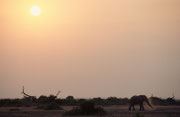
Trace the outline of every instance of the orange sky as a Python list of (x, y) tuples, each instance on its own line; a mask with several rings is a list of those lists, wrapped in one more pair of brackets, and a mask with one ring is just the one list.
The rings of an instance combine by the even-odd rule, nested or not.
[[(129, 97), (133, 95), (144, 94), (148, 96), (152, 95), (166, 98), (172, 95), (173, 91), (176, 98), (180, 98), (180, 45), (180, 0), (1, 0), (0, 3), (0, 82), (0, 98), (6, 98), (23, 97), (20, 93), (24, 84), (28, 93), (38, 96), (43, 95), (55, 94), (59, 90), (63, 91), (59, 97), (65, 97), (69, 95), (88, 98), (95, 97), (107, 97), (111, 96), (124, 97)], [(33, 16), (30, 12), (30, 8), (34, 5), (38, 5), (41, 9), (41, 14), (38, 16)]]

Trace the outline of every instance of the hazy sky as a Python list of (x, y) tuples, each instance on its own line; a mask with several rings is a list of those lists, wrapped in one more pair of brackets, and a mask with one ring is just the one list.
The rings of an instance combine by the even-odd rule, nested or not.
[[(24, 84), (25, 90), (29, 94), (38, 96), (43, 95), (56, 94), (58, 90), (62, 91), (59, 97), (65, 97), (71, 95), (77, 98), (107, 97), (111, 96), (124, 97), (130, 97), (133, 95), (144, 94), (148, 96), (152, 95), (165, 98), (171, 97), (173, 92), (176, 98), (180, 98), (180, 0), (0, 0), (0, 98), (22, 98), (20, 93)], [(34, 5), (38, 5), (41, 9), (41, 14), (38, 16), (33, 16), (30, 12), (30, 8)]]

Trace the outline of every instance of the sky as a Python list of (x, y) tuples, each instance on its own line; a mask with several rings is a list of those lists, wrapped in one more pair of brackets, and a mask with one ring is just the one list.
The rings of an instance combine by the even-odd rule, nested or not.
[[(0, 98), (22, 98), (22, 86), (25, 86), (25, 92), (31, 95), (39, 96), (44, 95), (56, 94), (59, 89), (61, 92), (58, 98), (64, 98), (71, 95), (77, 98), (88, 98), (99, 97), (106, 98), (111, 96), (122, 97), (130, 97), (134, 95), (144, 94), (150, 97), (151, 95), (163, 98), (172, 97), (173, 92), (176, 99), (180, 99), (180, 21), (180, 0), (0, 0)], [(38, 5), (41, 10), (40, 16), (33, 16), (30, 12), (31, 6)]]

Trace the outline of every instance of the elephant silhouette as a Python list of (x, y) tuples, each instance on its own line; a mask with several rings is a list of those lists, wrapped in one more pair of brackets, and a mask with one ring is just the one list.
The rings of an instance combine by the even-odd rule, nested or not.
[(145, 102), (152, 108), (153, 108), (149, 102), (147, 97), (144, 95), (138, 95), (140, 96), (135, 96), (131, 97), (130, 102), (130, 104), (129, 109), (130, 111), (132, 106), (134, 111), (135, 110), (134, 106), (137, 105), (141, 106), (140, 107), (140, 112), (141, 110), (144, 111), (144, 107), (143, 103)]

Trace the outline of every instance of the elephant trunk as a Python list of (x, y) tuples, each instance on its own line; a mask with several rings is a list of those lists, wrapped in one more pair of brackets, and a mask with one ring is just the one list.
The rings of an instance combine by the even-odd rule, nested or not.
[(146, 103), (152, 108), (153, 108), (149, 102), (147, 98), (146, 100)]

